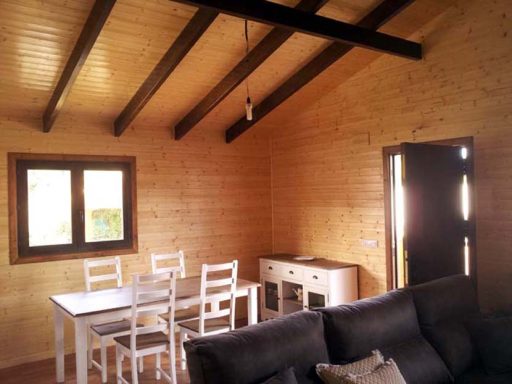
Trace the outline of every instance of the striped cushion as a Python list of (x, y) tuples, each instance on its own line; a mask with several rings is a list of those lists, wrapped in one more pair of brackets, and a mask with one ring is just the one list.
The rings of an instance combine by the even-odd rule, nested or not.
[(350, 374), (345, 377), (343, 382), (347, 384), (406, 384), (406, 383), (397, 366), (393, 359), (389, 359), (388, 361), (372, 372), (362, 375), (358, 375)]
[(319, 377), (327, 384), (335, 384), (344, 383), (343, 378), (349, 374), (360, 375), (366, 374), (373, 371), (383, 364), (384, 364), (384, 358), (379, 350), (372, 351), (372, 355), (366, 358), (349, 364), (341, 365), (317, 364), (316, 367), (316, 371)]

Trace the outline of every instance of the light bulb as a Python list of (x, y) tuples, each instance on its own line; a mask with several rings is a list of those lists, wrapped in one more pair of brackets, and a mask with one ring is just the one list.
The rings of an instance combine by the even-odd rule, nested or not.
[(253, 119), (252, 109), (253, 111), (253, 105), (251, 101), (250, 97), (247, 97), (245, 108), (246, 110), (246, 118), (249, 122), (250, 121)]

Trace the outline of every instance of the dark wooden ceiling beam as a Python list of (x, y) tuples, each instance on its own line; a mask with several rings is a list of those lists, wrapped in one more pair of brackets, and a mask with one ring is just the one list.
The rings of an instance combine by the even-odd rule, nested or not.
[(126, 129), (179, 64), (215, 19), (218, 14), (218, 11), (207, 9), (199, 9), (188, 23), (174, 42), (140, 87), (114, 122), (114, 132), (115, 136), (120, 136)]
[(183, 3), (212, 10), (255, 21), (327, 39), (336, 42), (370, 49), (411, 59), (417, 60), (422, 58), (422, 49), (420, 44), (365, 28), (358, 25), (353, 25), (332, 19), (312, 14), (275, 3), (263, 0), (172, 0)]
[[(343, 56), (351, 50), (354, 46), (338, 43), (332, 43), (283, 83), (271, 94), (253, 109), (253, 120), (249, 121), (244, 117), (240, 119), (226, 131), (226, 142), (230, 143), (254, 125), (273, 110)], [(377, 29), (393, 17), (400, 13), (404, 8), (411, 4), (414, 0), (385, 0), (360, 21), (356, 25), (367, 28)]]
[[(294, 32), (286, 29), (274, 28), (204, 97), (175, 127), (175, 139), (178, 140), (182, 138), (225, 98), (255, 70), (285, 42)], [(329, 0), (303, 0), (294, 8), (307, 12), (316, 12)]]
[(53, 125), (75, 81), (103, 27), (115, 3), (115, 0), (96, 0), (92, 9), (69, 58), (43, 115), (43, 132), (49, 132)]

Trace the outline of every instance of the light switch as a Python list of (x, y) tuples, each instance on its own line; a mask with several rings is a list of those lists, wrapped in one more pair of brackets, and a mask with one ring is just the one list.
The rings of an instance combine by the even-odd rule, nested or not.
[(363, 247), (368, 248), (378, 248), (378, 240), (366, 239), (362, 239), (361, 242)]

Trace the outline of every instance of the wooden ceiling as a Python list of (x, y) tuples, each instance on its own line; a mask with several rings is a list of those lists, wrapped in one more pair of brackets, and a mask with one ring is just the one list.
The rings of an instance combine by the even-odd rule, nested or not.
[[(79, 71), (66, 99), (62, 105), (61, 115), (78, 119), (86, 117), (91, 121), (109, 125), (114, 133), (113, 123), (154, 68), (197, 12), (195, 7), (165, 0), (117, 0), (107, 15), (106, 20), (83, 66)], [(29, 116), (42, 122), (42, 117), (94, 5), (94, 1), (76, 0), (1, 0), (0, 8), (0, 115), (15, 119)], [(130, 135), (130, 130), (143, 130), (145, 126), (160, 126), (172, 133), (175, 126), (245, 56), (244, 21), (237, 17), (220, 14), (214, 20), (161, 86), (128, 127), (124, 135)], [(296, 32), (249, 76), (251, 96), (256, 106), (306, 63), (332, 43), (327, 40)], [(264, 120), (272, 126), (299, 108), (303, 108), (327, 91), (337, 86), (352, 74), (362, 69), (382, 54), (357, 47), (317, 78), (269, 114)], [(378, 31), (405, 38), (452, 5), (453, 0), (416, 0), (413, 4)], [(221, 134), (244, 115), (245, 85), (241, 83), (191, 131), (213, 130)], [(316, 14), (337, 20), (355, 24), (379, 4), (380, 0), (330, 0)], [(250, 46), (254, 47), (273, 27), (249, 21)], [(297, 0), (281, 0), (275, 2), (292, 7), (298, 4)], [(58, 116), (54, 129), (60, 129)]]

